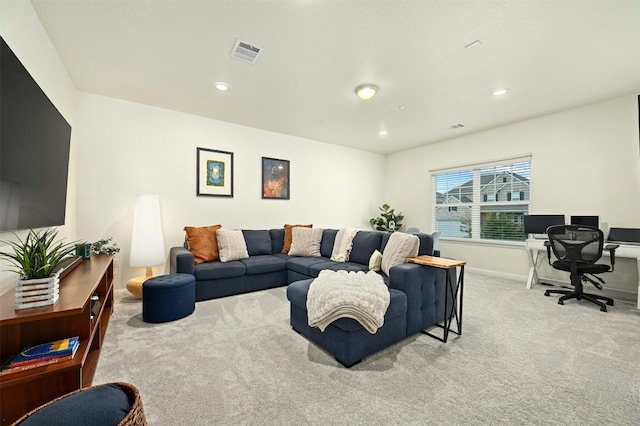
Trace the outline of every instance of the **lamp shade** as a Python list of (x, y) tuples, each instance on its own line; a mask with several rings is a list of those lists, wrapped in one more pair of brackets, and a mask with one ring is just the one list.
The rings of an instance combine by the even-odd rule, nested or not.
[(165, 262), (165, 250), (160, 213), (159, 196), (152, 194), (145, 194), (141, 195), (137, 195), (134, 212), (132, 236), (131, 240), (130, 263), (130, 267), (147, 267), (164, 264)]

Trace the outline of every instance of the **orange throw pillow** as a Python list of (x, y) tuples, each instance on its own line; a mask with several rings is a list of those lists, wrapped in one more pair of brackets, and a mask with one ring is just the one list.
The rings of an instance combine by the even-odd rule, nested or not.
[(196, 264), (217, 260), (219, 259), (219, 253), (216, 235), (216, 231), (221, 228), (221, 225), (217, 225), (202, 227), (197, 227), (185, 226), (184, 230), (186, 233), (186, 241), (188, 246), (188, 250), (194, 255), (194, 260)]
[(305, 225), (293, 225), (285, 224), (284, 227), (284, 243), (283, 248), (281, 252), (287, 254), (290, 250), (292, 242), (292, 228), (297, 227), (301, 227), (312, 228), (313, 224)]

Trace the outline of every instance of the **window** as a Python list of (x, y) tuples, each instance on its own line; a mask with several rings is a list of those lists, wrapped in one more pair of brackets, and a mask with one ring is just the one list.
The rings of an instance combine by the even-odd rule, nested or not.
[(530, 191), (530, 156), (521, 158), (452, 169), (432, 171), (433, 229), (440, 231), (442, 237), (452, 237), (482, 240), (498, 240), (523, 241), (527, 238), (523, 226), (523, 216), (529, 213)]

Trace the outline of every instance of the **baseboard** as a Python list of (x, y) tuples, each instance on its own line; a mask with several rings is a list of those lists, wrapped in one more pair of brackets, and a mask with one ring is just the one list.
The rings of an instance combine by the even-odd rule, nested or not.
[[(493, 276), (506, 279), (510, 279), (522, 282), (523, 287), (525, 287), (528, 277), (527, 275), (514, 274), (497, 271), (466, 267), (465, 270), (471, 272), (489, 276)], [(610, 297), (616, 300), (622, 300), (637, 303), (638, 295), (636, 292), (605, 287), (601, 290), (603, 295)], [(544, 284), (550, 286), (564, 287), (569, 288), (570, 286), (569, 282), (560, 280), (545, 278), (538, 278)], [(587, 290), (585, 286), (585, 292), (592, 292), (591, 290)], [(594, 293), (599, 291), (593, 287)]]

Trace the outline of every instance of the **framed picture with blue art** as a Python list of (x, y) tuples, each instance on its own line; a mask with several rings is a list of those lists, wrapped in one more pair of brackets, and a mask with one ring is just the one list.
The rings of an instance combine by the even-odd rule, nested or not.
[(290, 199), (290, 168), (289, 161), (285, 160), (263, 157), (262, 158), (262, 199)]
[(233, 197), (233, 152), (228, 152), (197, 147), (197, 196), (208, 196)]

